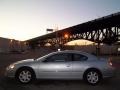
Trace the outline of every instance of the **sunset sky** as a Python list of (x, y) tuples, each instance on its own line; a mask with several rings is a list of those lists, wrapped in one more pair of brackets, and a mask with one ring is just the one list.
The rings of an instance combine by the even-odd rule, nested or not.
[(82, 23), (88, 21), (104, 16), (114, 13), (119, 12), (120, 10), (120, 0), (0, 0), (0, 37), (8, 38), (12, 39), (21, 40), (23, 41), (24, 40), (30, 39), (41, 35), (46, 34), (46, 29), (49, 28), (55, 29), (57, 26), (59, 30), (65, 28)]

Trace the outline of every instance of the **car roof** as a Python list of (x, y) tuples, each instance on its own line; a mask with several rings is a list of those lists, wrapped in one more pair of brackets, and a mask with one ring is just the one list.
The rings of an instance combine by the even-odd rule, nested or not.
[(57, 52), (68, 53), (80, 53), (85, 54), (89, 54), (89, 53), (81, 51), (75, 50), (65, 50), (61, 51), (57, 51)]

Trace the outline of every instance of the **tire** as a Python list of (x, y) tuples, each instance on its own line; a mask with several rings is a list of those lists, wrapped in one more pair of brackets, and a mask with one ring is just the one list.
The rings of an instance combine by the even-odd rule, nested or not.
[(34, 72), (30, 69), (28, 68), (24, 69), (26, 68), (22, 68), (18, 70), (16, 75), (16, 79), (21, 83), (26, 84), (31, 82), (31, 80), (32, 82), (35, 77)]
[(95, 70), (88, 70), (84, 75), (84, 79), (88, 84), (93, 85), (97, 85), (101, 80), (102, 79), (101, 74), (99, 71)]

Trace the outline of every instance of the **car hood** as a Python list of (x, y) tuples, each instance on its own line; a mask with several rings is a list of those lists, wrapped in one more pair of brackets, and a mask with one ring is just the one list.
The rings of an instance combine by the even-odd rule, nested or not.
[(16, 64), (27, 63), (32, 62), (35, 60), (33, 59), (27, 59), (19, 61), (18, 61), (13, 64)]

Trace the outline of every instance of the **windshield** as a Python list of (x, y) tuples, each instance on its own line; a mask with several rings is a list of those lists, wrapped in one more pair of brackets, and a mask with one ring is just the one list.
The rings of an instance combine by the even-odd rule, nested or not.
[(44, 58), (54, 54), (55, 52), (51, 53), (50, 53), (41, 57), (40, 57), (35, 60), (42, 60)]

